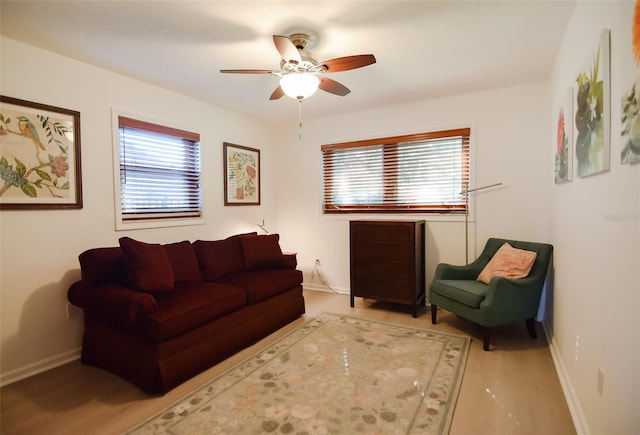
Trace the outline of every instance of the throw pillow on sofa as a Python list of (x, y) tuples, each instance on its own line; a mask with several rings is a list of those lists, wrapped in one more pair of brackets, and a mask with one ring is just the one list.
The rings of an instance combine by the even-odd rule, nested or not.
[(170, 261), (163, 246), (159, 244), (150, 244), (138, 241), (128, 237), (123, 237), (118, 240), (124, 256), (125, 269), (134, 289), (145, 292), (161, 292), (172, 291), (174, 287), (174, 276)]
[(240, 239), (243, 252), (245, 269), (255, 269), (272, 267), (281, 265), (283, 255), (279, 243), (279, 234), (270, 234), (268, 235), (258, 235), (251, 237), (244, 237)]
[(244, 264), (241, 239), (247, 237), (257, 236), (256, 232), (251, 233), (245, 233), (231, 236), (223, 240), (208, 241), (202, 240), (198, 240), (194, 242), (193, 247), (199, 263), (202, 274), (207, 281), (216, 281), (223, 276), (232, 273), (238, 272), (244, 269)]
[(183, 282), (199, 282), (203, 281), (203, 277), (200, 271), (198, 261), (192, 244), (188, 241), (183, 241), (181, 242), (166, 244), (162, 245), (167, 255), (173, 271), (174, 277), (176, 283)]

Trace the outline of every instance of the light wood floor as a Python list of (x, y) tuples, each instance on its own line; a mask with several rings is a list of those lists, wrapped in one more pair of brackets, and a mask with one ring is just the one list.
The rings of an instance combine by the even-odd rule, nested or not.
[(129, 429), (246, 358), (303, 323), (307, 319), (323, 312), (353, 314), (364, 318), (472, 336), (472, 341), (460, 393), (454, 413), (450, 434), (575, 434), (574, 428), (541, 326), (537, 324), (539, 337), (536, 341), (529, 338), (524, 323), (495, 329), (491, 352), (483, 352), (480, 328), (440, 309), (437, 325), (432, 325), (426, 308), (416, 320), (409, 313), (409, 308), (356, 298), (356, 308), (349, 308), (349, 296), (323, 292), (305, 290), (307, 315), (162, 396), (149, 396), (116, 376), (97, 368), (85, 366), (77, 361), (4, 387), (0, 391), (0, 434), (117, 434)]

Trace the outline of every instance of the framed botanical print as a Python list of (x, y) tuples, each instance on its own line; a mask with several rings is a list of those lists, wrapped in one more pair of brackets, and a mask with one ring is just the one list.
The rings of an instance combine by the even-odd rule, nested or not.
[(640, 1), (636, 0), (635, 4), (626, 3), (624, 7), (629, 9), (628, 17), (633, 17), (630, 26), (625, 26), (618, 37), (619, 53), (622, 53), (620, 61), (621, 62), (619, 78), (622, 87), (621, 110), (621, 130), (620, 137), (622, 144), (620, 159), (621, 163), (626, 164), (640, 163)]
[(80, 112), (3, 96), (0, 96), (0, 205), (0, 209), (82, 209), (82, 193), (80, 149)]
[(224, 174), (224, 204), (229, 206), (236, 205), (260, 205), (260, 150), (225, 142), (223, 146)]
[(600, 37), (589, 53), (582, 68), (576, 77), (575, 86), (574, 126), (576, 131), (575, 142), (575, 151), (577, 175), (583, 177), (610, 170), (610, 130), (611, 126), (610, 101), (610, 31), (606, 29), (601, 32)]
[(555, 162), (555, 184), (561, 184), (572, 181), (573, 173), (573, 102), (573, 88), (569, 87), (565, 93), (562, 100), (562, 104), (557, 113), (556, 147)]

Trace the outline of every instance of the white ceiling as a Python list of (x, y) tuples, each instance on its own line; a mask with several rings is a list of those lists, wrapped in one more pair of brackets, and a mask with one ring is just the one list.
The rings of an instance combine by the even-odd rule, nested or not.
[(335, 73), (329, 76), (350, 88), (352, 92), (343, 98), (320, 91), (302, 103), (306, 119), (547, 80), (576, 1), (480, 1), (264, 1), (13, 1), (1, 0), (0, 7), (2, 35), (197, 98), (215, 105), (269, 121), (289, 120), (297, 115), (297, 102), (286, 97), (269, 102), (270, 93), (278, 86), (278, 78), (270, 75), (221, 74), (218, 70), (236, 68), (279, 69), (280, 57), (273, 44), (272, 34), (288, 35), (302, 30), (315, 38), (307, 47), (318, 61), (350, 55), (373, 53), (377, 59), (376, 64), (360, 69)]

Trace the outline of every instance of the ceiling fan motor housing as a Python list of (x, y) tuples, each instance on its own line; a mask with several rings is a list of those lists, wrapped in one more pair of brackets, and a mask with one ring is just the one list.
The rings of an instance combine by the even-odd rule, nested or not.
[(300, 50), (301, 50), (305, 49), (310, 40), (310, 36), (304, 33), (294, 33), (289, 36), (290, 41)]
[(318, 63), (309, 51), (305, 50), (310, 38), (307, 34), (301, 33), (295, 33), (289, 36), (289, 38), (293, 45), (297, 48), (302, 60), (301, 62), (282, 60), (280, 64), (282, 71), (286, 73), (305, 72), (324, 72), (317, 69)]

